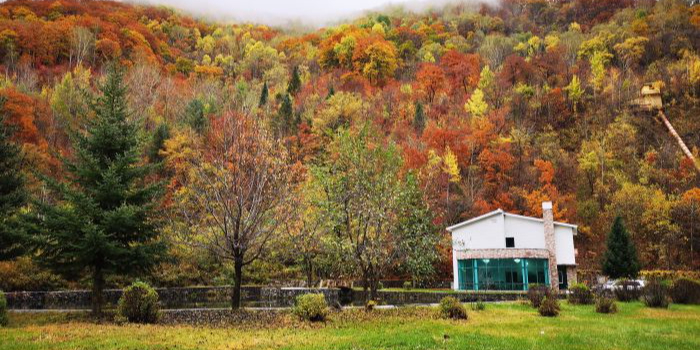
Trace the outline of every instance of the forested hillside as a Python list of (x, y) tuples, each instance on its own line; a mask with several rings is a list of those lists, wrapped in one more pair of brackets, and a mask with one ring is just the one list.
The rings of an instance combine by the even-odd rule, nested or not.
[[(8, 181), (2, 188), (3, 227), (6, 262), (0, 262), (0, 271), (26, 287), (55, 288), (85, 281), (86, 273), (53, 275), (55, 261), (41, 256), (57, 247), (16, 242), (35, 241), (49, 206), (69, 212), (81, 202), (77, 194), (100, 188), (85, 172), (94, 171), (101, 158), (83, 159), (103, 148), (139, 144), (135, 166), (144, 168), (143, 182), (160, 188), (150, 214), (129, 214), (147, 218), (166, 250), (146, 278), (159, 285), (228, 284), (233, 273), (241, 284), (285, 279), (358, 278), (369, 279), (412, 275), (414, 279), (450, 277), (452, 255), (444, 227), (498, 208), (523, 215), (541, 216), (541, 201), (553, 200), (556, 220), (579, 224), (577, 262), (581, 269), (599, 269), (607, 234), (616, 215), (622, 217), (635, 242), (644, 269), (700, 269), (700, 174), (663, 125), (651, 115), (632, 111), (629, 105), (645, 82), (661, 88), (666, 114), (695, 155), (700, 157), (700, 6), (693, 1), (673, 0), (503, 0), (498, 7), (473, 3), (455, 4), (419, 13), (394, 8), (339, 25), (310, 31), (251, 24), (228, 24), (193, 18), (174, 9), (100, 1), (7, 1), (0, 4), (1, 108), (10, 142), (18, 146), (18, 167), (25, 192), (15, 196)], [(128, 125), (120, 128), (134, 134), (110, 145), (96, 145), (97, 135), (116, 135), (99, 116), (118, 117), (123, 106)], [(136, 178), (123, 189), (133, 200)], [(124, 106), (119, 105), (120, 78), (124, 85)], [(3, 176), (14, 171), (2, 164)], [(119, 278), (108, 279), (107, 284), (120, 284)]]

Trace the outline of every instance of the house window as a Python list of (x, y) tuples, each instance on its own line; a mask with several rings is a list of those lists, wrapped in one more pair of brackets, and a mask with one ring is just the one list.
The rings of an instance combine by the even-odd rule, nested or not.
[(514, 248), (515, 246), (514, 241), (514, 237), (507, 237), (506, 240), (506, 248)]

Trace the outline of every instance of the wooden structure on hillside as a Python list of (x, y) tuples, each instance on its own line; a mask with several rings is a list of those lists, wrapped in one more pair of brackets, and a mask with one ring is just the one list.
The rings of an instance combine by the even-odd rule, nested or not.
[(676, 140), (683, 153), (692, 161), (698, 171), (700, 171), (700, 165), (695, 158), (693, 154), (682, 139), (668, 119), (665, 115), (663, 109), (663, 103), (660, 88), (656, 87), (652, 84), (646, 84), (641, 88), (640, 97), (632, 101), (632, 107), (639, 111), (643, 112), (656, 113), (659, 120), (663, 123), (670, 133)]

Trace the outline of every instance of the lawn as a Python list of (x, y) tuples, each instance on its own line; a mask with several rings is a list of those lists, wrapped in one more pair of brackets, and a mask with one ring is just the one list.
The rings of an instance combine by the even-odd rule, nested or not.
[(225, 328), (213, 328), (182, 326), (99, 325), (81, 320), (79, 316), (48, 314), (11, 314), (10, 328), (0, 328), (0, 349), (279, 349), (542, 349), (700, 349), (700, 306), (673, 305), (667, 310), (649, 309), (638, 303), (620, 304), (620, 313), (612, 315), (595, 314), (592, 306), (573, 306), (562, 303), (562, 314), (557, 318), (544, 318), (539, 316), (534, 309), (515, 303), (502, 304), (489, 304), (484, 312), (470, 311), (468, 321), (452, 321), (435, 318), (435, 308), (406, 308), (390, 310), (375, 310), (371, 315), (361, 310), (349, 310), (333, 314), (331, 320), (323, 324), (311, 324), (298, 321), (289, 315), (282, 316), (278, 323), (258, 328), (254, 325)]

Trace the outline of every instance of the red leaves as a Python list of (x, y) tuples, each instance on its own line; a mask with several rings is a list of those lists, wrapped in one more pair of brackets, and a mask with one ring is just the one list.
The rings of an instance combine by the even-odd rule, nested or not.
[(467, 95), (470, 89), (475, 88), (479, 81), (481, 66), (481, 57), (477, 54), (464, 54), (454, 50), (450, 50), (441, 57), (440, 64), (443, 66), (453, 91), (453, 93), (462, 92)]

